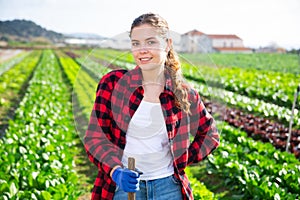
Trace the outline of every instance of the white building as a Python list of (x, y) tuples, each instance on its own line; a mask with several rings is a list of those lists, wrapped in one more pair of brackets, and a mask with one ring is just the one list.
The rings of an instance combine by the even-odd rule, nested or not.
[(224, 35), (210, 34), (206, 34), (202, 32), (195, 30), (193, 30), (186, 33), (181, 36), (181, 51), (184, 52), (193, 53), (197, 52), (204, 53), (211, 53), (215, 52), (228, 53), (250, 53), (253, 51), (249, 48), (244, 47), (242, 39), (235, 35)]

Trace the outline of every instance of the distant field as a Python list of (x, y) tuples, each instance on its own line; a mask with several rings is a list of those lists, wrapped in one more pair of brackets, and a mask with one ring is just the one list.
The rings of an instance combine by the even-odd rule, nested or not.
[(214, 65), (222, 67), (237, 67), (241, 68), (254, 69), (279, 72), (296, 74), (300, 74), (300, 56), (295, 54), (281, 54), (259, 53), (255, 53), (251, 54), (181, 54), (182, 58), (183, 58), (196, 65), (201, 64)]

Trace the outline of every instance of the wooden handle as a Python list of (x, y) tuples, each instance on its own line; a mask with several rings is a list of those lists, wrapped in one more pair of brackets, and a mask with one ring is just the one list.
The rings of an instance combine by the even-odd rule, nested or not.
[[(135, 170), (135, 159), (131, 157), (129, 157), (128, 160), (128, 169), (133, 170)], [(135, 200), (136, 198), (135, 193), (129, 192), (128, 195), (128, 200)]]

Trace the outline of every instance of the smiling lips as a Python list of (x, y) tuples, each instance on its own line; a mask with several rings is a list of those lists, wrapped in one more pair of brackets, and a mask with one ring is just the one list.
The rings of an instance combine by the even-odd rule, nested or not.
[(153, 57), (143, 57), (138, 59), (140, 60), (141, 64), (145, 64), (149, 62), (152, 58)]

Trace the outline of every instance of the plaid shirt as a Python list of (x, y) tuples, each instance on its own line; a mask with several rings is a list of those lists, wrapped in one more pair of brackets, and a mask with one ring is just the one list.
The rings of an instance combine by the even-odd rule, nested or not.
[[(89, 158), (98, 168), (98, 175), (95, 181), (92, 193), (92, 199), (110, 200), (113, 199), (116, 185), (109, 175), (112, 168), (118, 165), (122, 166), (121, 160), (126, 142), (126, 134), (128, 125), (131, 119), (138, 107), (143, 97), (142, 76), (140, 68), (138, 66), (134, 69), (129, 71), (125, 70), (118, 70), (112, 71), (102, 77), (97, 88), (96, 97), (89, 124), (84, 140), (86, 150)], [(188, 165), (201, 161), (219, 145), (219, 136), (214, 119), (206, 110), (196, 90), (191, 89), (189, 93), (189, 100), (191, 103), (191, 113), (187, 114), (176, 107), (175, 102), (170, 75), (165, 72), (166, 82), (164, 90), (159, 96), (164, 116), (172, 153), (175, 176), (180, 180), (184, 200), (192, 200), (193, 197), (187, 176), (185, 175), (184, 170)], [(190, 144), (190, 134), (194, 136)]]

